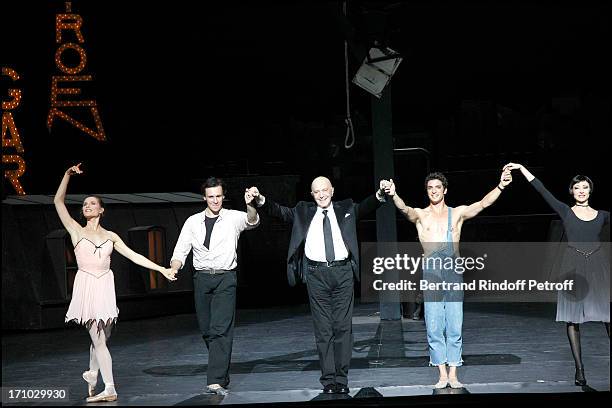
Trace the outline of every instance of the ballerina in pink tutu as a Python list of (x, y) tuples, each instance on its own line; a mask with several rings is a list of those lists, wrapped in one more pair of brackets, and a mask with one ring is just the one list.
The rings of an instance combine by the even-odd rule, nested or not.
[[(88, 402), (116, 401), (117, 397), (112, 372), (112, 359), (106, 344), (118, 316), (116, 301), (113, 272), (110, 268), (110, 259), (113, 249), (133, 262), (146, 268), (159, 271), (169, 280), (176, 281), (175, 272), (171, 269), (162, 267), (130, 249), (116, 233), (105, 229), (99, 224), (105, 210), (103, 201), (97, 196), (87, 196), (83, 202), (82, 214), (88, 223), (83, 227), (71, 217), (64, 203), (69, 179), (73, 174), (83, 174), (79, 163), (66, 171), (54, 198), (55, 207), (63, 225), (70, 235), (74, 248), (78, 269), (74, 282), (71, 301), (65, 318), (66, 322), (73, 321), (86, 327), (91, 338), (89, 370), (83, 373), (83, 378), (88, 384)], [(99, 370), (106, 388), (103, 392), (94, 395)]]

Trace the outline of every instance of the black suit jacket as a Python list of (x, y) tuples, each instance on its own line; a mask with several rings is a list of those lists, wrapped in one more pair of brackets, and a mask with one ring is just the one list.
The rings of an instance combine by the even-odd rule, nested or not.
[[(291, 208), (280, 205), (266, 197), (262, 209), (267, 214), (276, 217), (293, 224), (287, 259), (287, 275), (289, 283), (292, 287), (297, 283), (298, 277), (305, 282), (306, 266), (304, 259), (304, 247), (308, 229), (317, 209), (316, 203), (312, 202), (300, 201), (295, 207)], [(350, 199), (337, 202), (332, 202), (334, 211), (341, 231), (342, 237), (351, 257), (351, 262), (355, 279), (359, 281), (359, 251), (356, 225), (357, 221), (365, 215), (375, 210), (382, 204), (373, 194), (360, 203), (355, 203)]]

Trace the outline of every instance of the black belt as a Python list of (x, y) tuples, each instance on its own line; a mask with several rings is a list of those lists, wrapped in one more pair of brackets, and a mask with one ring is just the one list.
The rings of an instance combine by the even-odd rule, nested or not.
[(343, 266), (350, 262), (350, 261), (349, 257), (343, 260), (337, 260), (330, 262), (324, 262), (314, 261), (307, 258), (306, 259), (308, 265), (324, 267)]
[(219, 274), (228, 273), (226, 272), (231, 272), (235, 271), (235, 269), (233, 270), (213, 269), (206, 269), (202, 270), (196, 270), (196, 272), (200, 273), (204, 273), (212, 275)]

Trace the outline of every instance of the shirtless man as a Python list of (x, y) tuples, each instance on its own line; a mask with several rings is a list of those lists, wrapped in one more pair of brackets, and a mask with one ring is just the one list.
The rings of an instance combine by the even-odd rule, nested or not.
[[(386, 193), (393, 198), (393, 202), (409, 221), (415, 223), (426, 258), (434, 258), (454, 257), (458, 250), (462, 226), (465, 221), (474, 217), (497, 200), (506, 186), (512, 182), (510, 170), (504, 169), (500, 179), (500, 183), (481, 200), (470, 205), (464, 205), (453, 208), (447, 206), (445, 202), (448, 182), (442, 173), (430, 173), (425, 180), (425, 186), (430, 203), (428, 207), (422, 209), (409, 207), (396, 193), (394, 183), (391, 179), (385, 189)], [(457, 377), (457, 367), (461, 366), (463, 361), (461, 356), (462, 346), (463, 295), (461, 291), (432, 292), (425, 291), (425, 318), (430, 355), (430, 365), (439, 367), (439, 381), (435, 384), (434, 388), (445, 388), (448, 384), (453, 388), (463, 388)], [(462, 282), (462, 276), (451, 269), (435, 269), (441, 267), (440, 262), (424, 262), (423, 279), (450, 282)]]

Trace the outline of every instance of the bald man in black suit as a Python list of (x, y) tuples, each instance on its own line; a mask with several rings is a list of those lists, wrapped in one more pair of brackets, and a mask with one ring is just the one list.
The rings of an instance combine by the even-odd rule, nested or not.
[(307, 285), (317, 347), (322, 374), (320, 378), (324, 393), (349, 394), (348, 373), (352, 351), (352, 314), (354, 298), (354, 280), (359, 281), (359, 250), (357, 238), (357, 221), (365, 215), (375, 210), (385, 201), (384, 188), (390, 185), (389, 181), (381, 180), (379, 190), (359, 204), (350, 199), (332, 202), (334, 189), (329, 179), (325, 177), (316, 177), (311, 184), (311, 192), (314, 202), (301, 201), (291, 208), (280, 205), (261, 195), (256, 186), (248, 189), (264, 212), (292, 224), (292, 230), (287, 260), (287, 273), (289, 284), (293, 287), (300, 278)]

